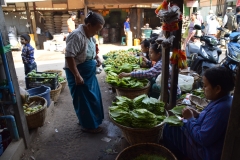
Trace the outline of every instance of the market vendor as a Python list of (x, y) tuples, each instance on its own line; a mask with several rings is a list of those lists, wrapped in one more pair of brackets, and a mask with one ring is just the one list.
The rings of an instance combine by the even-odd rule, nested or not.
[[(149, 68), (153, 65), (152, 64), (149, 57), (149, 53), (150, 41), (146, 39), (144, 40), (140, 43), (141, 45), (141, 51), (142, 53), (140, 55), (144, 63), (140, 64), (140, 66), (145, 68)], [(150, 64), (149, 62), (150, 60)]]
[(187, 108), (182, 111), (183, 118), (184, 118), (182, 127), (180, 127), (165, 125), (163, 132), (163, 138), (165, 146), (169, 149), (176, 155), (178, 159), (187, 158), (194, 160), (220, 160), (223, 147), (226, 130), (227, 128), (230, 111), (230, 109), (232, 102), (232, 98), (229, 93), (234, 89), (234, 79), (232, 73), (223, 67), (217, 67), (206, 70), (203, 77), (203, 88), (206, 99), (211, 100), (207, 107), (200, 113), (191, 108)]
[[(155, 98), (159, 98), (161, 89), (161, 86), (157, 85), (155, 81), (158, 75), (161, 73), (162, 69), (162, 51), (161, 46), (160, 46), (154, 41), (152, 41), (149, 50), (149, 54), (150, 60), (146, 63), (151, 63), (151, 61), (155, 61), (156, 62), (154, 66), (153, 66), (149, 69), (148, 70), (134, 71), (130, 73), (126, 73), (124, 72), (119, 74), (119, 76), (120, 78), (125, 77), (130, 77), (142, 79), (145, 78), (149, 79), (151, 83), (151, 89), (149, 95), (150, 96)], [(178, 95), (182, 94), (181, 93), (180, 89), (178, 87)], [(170, 76), (169, 77), (169, 88), (170, 86)], [(170, 75), (171, 75), (171, 66), (169, 66), (170, 68)]]
[(85, 24), (81, 25), (68, 36), (66, 40), (65, 66), (66, 77), (73, 101), (74, 108), (80, 124), (82, 132), (95, 133), (100, 133), (102, 130), (101, 126), (104, 116), (103, 107), (100, 89), (96, 75), (96, 66), (100, 66), (101, 62), (99, 58), (96, 54), (96, 48), (95, 44), (93, 40), (93, 36), (102, 29), (105, 22), (103, 18), (99, 13), (89, 12), (89, 13), (84, 20)]

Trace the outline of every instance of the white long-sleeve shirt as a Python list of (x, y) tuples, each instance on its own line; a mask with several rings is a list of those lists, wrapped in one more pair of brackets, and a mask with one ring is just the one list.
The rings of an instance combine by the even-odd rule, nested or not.
[(222, 27), (226, 27), (224, 26), (226, 25), (228, 20), (228, 16), (225, 14), (223, 21)]

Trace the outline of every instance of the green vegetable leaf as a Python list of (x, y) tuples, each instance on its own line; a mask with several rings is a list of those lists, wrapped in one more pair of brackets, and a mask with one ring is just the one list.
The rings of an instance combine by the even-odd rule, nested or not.
[(176, 115), (177, 115), (181, 116), (182, 114), (182, 110), (187, 106), (178, 106), (174, 107), (172, 110), (168, 110), (171, 112)]

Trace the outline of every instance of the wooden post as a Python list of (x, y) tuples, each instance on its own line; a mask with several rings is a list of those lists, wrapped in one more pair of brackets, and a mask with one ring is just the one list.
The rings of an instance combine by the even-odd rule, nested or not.
[[(13, 105), (15, 116), (14, 114), (16, 121), (18, 130), (20, 137), (22, 137), (24, 140), (26, 149), (28, 147), (29, 147), (30, 140), (28, 127), (27, 124), (26, 119), (21, 102), (21, 100), (19, 88), (18, 79), (17, 77), (15, 68), (12, 54), (13, 53), (9, 52), (5, 55), (7, 56), (8, 64), (12, 81), (16, 96), (17, 103)], [(0, 5), (0, 31), (1, 31), (4, 44), (5, 45), (7, 45), (6, 41), (7, 42), (9, 41), (7, 31), (6, 25), (2, 8)], [(0, 76), (2, 76), (1, 74)]]
[(137, 10), (137, 35), (136, 33), (137, 37), (135, 38), (141, 38), (141, 29), (143, 25), (144, 18), (142, 17), (143, 9), (139, 8)]
[(84, 10), (84, 16), (86, 17), (88, 13), (87, 4), (88, 6), (87, 1), (88, 0), (84, 0), (84, 7), (85, 5)]
[(239, 160), (240, 154), (240, 146), (239, 148), (240, 140), (240, 133), (239, 135), (240, 129), (240, 106), (240, 66), (240, 62), (239, 64), (237, 76), (235, 83), (236, 83), (235, 86), (234, 96), (230, 113), (230, 115), (228, 123), (228, 127), (226, 133), (224, 146), (223, 147), (222, 156), (221, 160)]
[(33, 32), (33, 28), (31, 27), (33, 27), (30, 16), (29, 7), (27, 2), (23, 3), (25, 4), (26, 13), (27, 17), (27, 21), (30, 26), (29, 28), (30, 34), (31, 34), (35, 33)]
[[(168, 87), (169, 71), (169, 60), (170, 48), (162, 48), (162, 71), (161, 75), (162, 73), (161, 80), (161, 101), (165, 102), (165, 109), (167, 109), (168, 97), (169, 97), (168, 94)], [(168, 38), (170, 36), (170, 32), (164, 32), (165, 37)]]
[(138, 23), (138, 19), (137, 10), (138, 9), (135, 8), (131, 9), (130, 14), (130, 18), (129, 16), (130, 20), (130, 26), (132, 33), (133, 40), (135, 37), (136, 34), (137, 36), (137, 30), (134, 29), (134, 27), (137, 27)]
[[(168, 108), (169, 110), (176, 106), (177, 95), (177, 91), (178, 79), (179, 69), (177, 64), (173, 64), (175, 65), (172, 65), (171, 82), (170, 99)], [(182, 21), (180, 21), (179, 24), (179, 30), (175, 31), (174, 35), (175, 37), (173, 44), (173, 48), (181, 48), (181, 42), (182, 26)], [(179, 7), (181, 12), (183, 12), (183, 0), (179, 0), (177, 1), (175, 0), (175, 2), (178, 6)]]

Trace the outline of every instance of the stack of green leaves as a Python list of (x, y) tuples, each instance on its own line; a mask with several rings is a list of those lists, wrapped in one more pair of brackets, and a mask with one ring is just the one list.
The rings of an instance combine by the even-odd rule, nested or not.
[(144, 94), (142, 95), (141, 95), (133, 99), (133, 103), (134, 109), (145, 109), (143, 108), (147, 109), (148, 108), (148, 104), (144, 103), (143, 102), (144, 99), (149, 97), (145, 94)]
[(195, 89), (197, 90), (193, 90), (192, 93), (193, 95), (198, 96), (201, 98), (205, 98), (205, 97), (203, 89)]
[(124, 108), (126, 108), (128, 109), (124, 111), (128, 111), (133, 109), (133, 104), (132, 100), (126, 97), (122, 96), (117, 96), (116, 99), (117, 97), (117, 101), (112, 103), (112, 104), (116, 106), (120, 106)]
[(131, 111), (132, 117), (132, 127), (137, 128), (152, 128), (157, 125), (157, 119), (156, 115), (146, 109), (133, 109), (135, 110)]
[(122, 125), (130, 127), (131, 126), (131, 122), (132, 120), (131, 115), (127, 109), (125, 107), (121, 106), (112, 106), (114, 107), (109, 107), (110, 112), (110, 116), (112, 117), (114, 121)]
[(113, 72), (108, 72), (108, 75), (106, 77), (106, 82), (112, 85), (117, 87), (128, 88), (142, 88), (146, 86), (148, 82), (146, 79), (137, 79), (129, 77), (127, 77), (119, 78), (117, 74)]
[(183, 124), (182, 119), (181, 121), (180, 116), (182, 116), (182, 110), (186, 107), (184, 106), (178, 106), (174, 107), (172, 110), (168, 110), (174, 114), (175, 115), (167, 117), (164, 121), (165, 122), (172, 126), (182, 126)]

